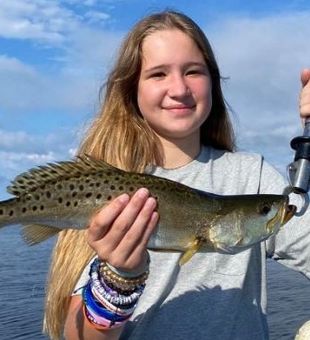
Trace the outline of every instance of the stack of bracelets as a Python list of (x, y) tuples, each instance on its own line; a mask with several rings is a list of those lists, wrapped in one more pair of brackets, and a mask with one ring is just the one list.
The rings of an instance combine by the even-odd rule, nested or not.
[(84, 312), (86, 319), (90, 322), (92, 326), (98, 329), (107, 329), (120, 327), (130, 318), (144, 289), (146, 280), (148, 276), (148, 270), (142, 273), (133, 277), (126, 273), (126, 276), (120, 275), (118, 270), (106, 263), (96, 258), (91, 265), (90, 270), (90, 280), (83, 290)]

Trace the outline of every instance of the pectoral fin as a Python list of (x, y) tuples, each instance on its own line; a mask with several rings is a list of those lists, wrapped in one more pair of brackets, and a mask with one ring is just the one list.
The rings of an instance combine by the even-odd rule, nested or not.
[(203, 242), (202, 239), (198, 238), (195, 238), (194, 240), (190, 242), (186, 251), (182, 256), (179, 261), (179, 266), (183, 265), (191, 259), (194, 254), (198, 251), (201, 246)]
[(22, 227), (22, 236), (25, 242), (29, 245), (34, 245), (46, 240), (47, 239), (55, 235), (62, 230), (60, 229), (55, 227), (40, 225), (26, 225)]

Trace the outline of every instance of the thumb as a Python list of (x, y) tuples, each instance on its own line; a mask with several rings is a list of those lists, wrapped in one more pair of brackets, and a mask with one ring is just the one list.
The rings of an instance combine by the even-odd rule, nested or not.
[(302, 87), (305, 87), (308, 83), (310, 79), (310, 69), (306, 68), (308, 69), (303, 69), (301, 73), (301, 79)]

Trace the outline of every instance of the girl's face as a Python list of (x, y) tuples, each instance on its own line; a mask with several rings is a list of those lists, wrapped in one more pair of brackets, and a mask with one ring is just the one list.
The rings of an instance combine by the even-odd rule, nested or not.
[(208, 117), (211, 109), (212, 101), (211, 91), (212, 87), (210, 74), (201, 52), (194, 41), (182, 31), (175, 29), (154, 32), (146, 37), (142, 45), (142, 65), (138, 85), (138, 92), (137, 96), (139, 109), (144, 118), (161, 139), (177, 142), (178, 140), (199, 142), (200, 132), (200, 126)]

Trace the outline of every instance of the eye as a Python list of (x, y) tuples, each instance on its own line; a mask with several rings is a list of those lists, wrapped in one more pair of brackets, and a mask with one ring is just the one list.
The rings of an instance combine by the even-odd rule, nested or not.
[(163, 72), (154, 72), (156, 73), (152, 73), (150, 76), (150, 78), (161, 78), (165, 77), (165, 73)]
[(193, 69), (189, 70), (185, 73), (188, 75), (196, 75), (203, 74), (203, 71), (199, 69)]
[(266, 203), (263, 204), (259, 207), (258, 212), (262, 215), (266, 215), (270, 212), (271, 208), (271, 205)]

